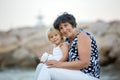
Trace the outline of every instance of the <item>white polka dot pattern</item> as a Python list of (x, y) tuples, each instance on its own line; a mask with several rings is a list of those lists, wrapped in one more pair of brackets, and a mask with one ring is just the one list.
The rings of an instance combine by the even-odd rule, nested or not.
[[(96, 42), (93, 36), (94, 35), (92, 35), (89, 33), (82, 30), (80, 30), (79, 35), (81, 31), (82, 32), (85, 32), (90, 38), (92, 40), (91, 45), (91, 52), (90, 65), (89, 64), (88, 68), (81, 69), (82, 72), (83, 70), (83, 72), (88, 74), (97, 78), (100, 78), (100, 67), (99, 62), (98, 51)], [(80, 59), (78, 55), (78, 47), (77, 47), (78, 33), (74, 40), (70, 48), (69, 49), (69, 54), (68, 61), (72, 61), (79, 60)], [(69, 39), (66, 39), (66, 42), (69, 43)]]

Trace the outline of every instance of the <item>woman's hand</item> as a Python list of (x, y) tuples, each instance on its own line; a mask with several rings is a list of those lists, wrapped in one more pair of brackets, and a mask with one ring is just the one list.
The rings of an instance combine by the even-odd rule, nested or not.
[(54, 60), (53, 60), (49, 60), (45, 62), (48, 67), (51, 68), (60, 68), (60, 63), (62, 62)]

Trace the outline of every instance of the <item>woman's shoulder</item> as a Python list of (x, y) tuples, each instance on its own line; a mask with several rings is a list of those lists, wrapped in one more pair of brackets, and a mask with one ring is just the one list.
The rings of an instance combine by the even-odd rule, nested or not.
[(90, 34), (88, 34), (84, 31), (81, 31), (78, 35), (78, 42), (91, 41)]
[(91, 38), (90, 39), (94, 37), (92, 33), (89, 32), (82, 29), (81, 30), (80, 28), (78, 37), (83, 37), (81, 38), (87, 37)]
[(88, 37), (88, 35), (84, 32), (80, 32), (78, 36), (78, 38), (82, 38), (81, 39)]

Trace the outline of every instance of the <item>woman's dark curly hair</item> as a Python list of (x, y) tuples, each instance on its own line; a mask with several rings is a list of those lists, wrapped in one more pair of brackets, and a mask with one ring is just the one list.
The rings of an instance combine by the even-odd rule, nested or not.
[(62, 23), (66, 23), (67, 22), (71, 24), (73, 28), (75, 28), (77, 24), (75, 18), (72, 14), (69, 14), (66, 12), (65, 11), (62, 15), (58, 16), (56, 20), (55, 20), (53, 25), (55, 29), (59, 30), (59, 25)]

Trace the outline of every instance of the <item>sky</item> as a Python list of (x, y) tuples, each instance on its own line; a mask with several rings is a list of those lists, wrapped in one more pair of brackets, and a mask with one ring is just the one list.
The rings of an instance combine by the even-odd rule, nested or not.
[(62, 14), (63, 12), (67, 12), (74, 15), (76, 18), (77, 22), (90, 22), (98, 20), (110, 21), (115, 20), (120, 20), (120, 0), (0, 0), (0, 30), (8, 30), (12, 28), (15, 28), (29, 26), (35, 26), (39, 21), (38, 17), (39, 15), (43, 16), (43, 22), (46, 26), (47, 25), (53, 24), (54, 20), (56, 19), (58, 15)]

